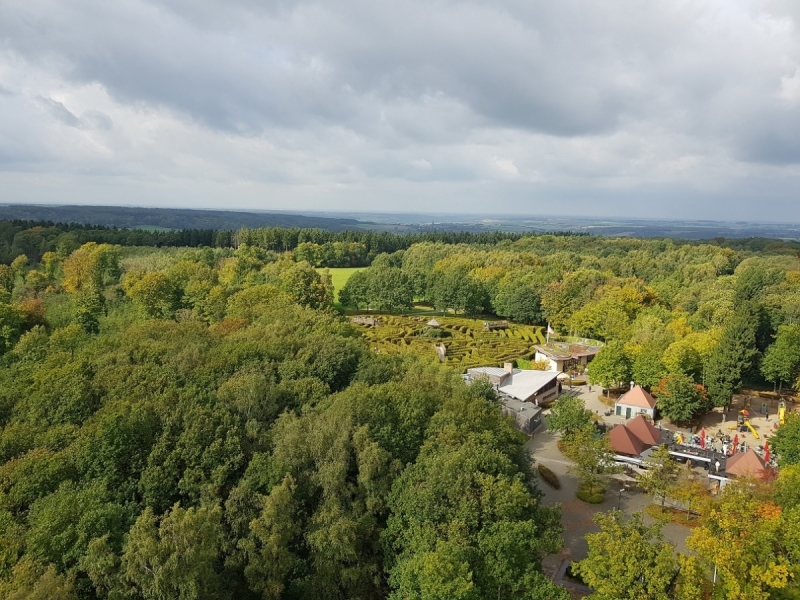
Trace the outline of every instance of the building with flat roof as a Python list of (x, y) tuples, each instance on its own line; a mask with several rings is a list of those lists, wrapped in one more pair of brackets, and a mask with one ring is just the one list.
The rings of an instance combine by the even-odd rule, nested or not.
[(552, 371), (524, 370), (513, 368), (512, 363), (506, 363), (503, 368), (495, 367), (475, 367), (467, 370), (467, 377), (470, 381), (480, 378), (486, 378), (494, 384), (496, 391), (502, 396), (506, 396), (524, 402), (532, 402), (538, 405), (550, 403), (558, 397), (558, 383), (557, 379), (558, 373)]
[(548, 370), (565, 372), (586, 367), (600, 350), (602, 346), (595, 346), (586, 344), (552, 341), (545, 344), (534, 346), (536, 352), (534, 356), (534, 360), (539, 361), (547, 361), (549, 365)]

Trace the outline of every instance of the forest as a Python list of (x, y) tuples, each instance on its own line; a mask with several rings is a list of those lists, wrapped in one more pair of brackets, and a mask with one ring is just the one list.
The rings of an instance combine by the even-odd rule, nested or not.
[(88, 242), (69, 254), (45, 253), (37, 264), (21, 256), (0, 269), (0, 320), (3, 339), (0, 377), (0, 598), (481, 598), (490, 595), (547, 600), (567, 597), (541, 573), (540, 558), (560, 547), (559, 511), (541, 506), (521, 435), (506, 422), (485, 386), (467, 388), (453, 370), (411, 357), (391, 357), (372, 354), (355, 329), (331, 309), (332, 291), (328, 280), (306, 263), (243, 244), (237, 249), (135, 249)]
[[(376, 354), (354, 326), (336, 310), (330, 276), (308, 259), (317, 246), (362, 242), (329, 238), (281, 249), (273, 230), (238, 231), (236, 247), (161, 248), (75, 241), (37, 247), (40, 253), (18, 253), (0, 272), (0, 597), (19, 599), (433, 598), (561, 600), (569, 597), (541, 572), (541, 557), (558, 551), (562, 543), (559, 509), (543, 506), (523, 437), (502, 415), (490, 386), (463, 384), (459, 370), (418, 353)], [(723, 245), (571, 235), (497, 236), (463, 242), (391, 240), (339, 293), (340, 304), (396, 311), (421, 302), (458, 314), (496, 314), (521, 323), (550, 323), (558, 332), (602, 340), (606, 345), (592, 364), (591, 377), (608, 387), (633, 379), (660, 392), (689, 417), (713, 404), (723, 406), (743, 383), (793, 387), (799, 368), (800, 259), (786, 247), (734, 250)]]
[(498, 315), (519, 323), (550, 325), (560, 334), (605, 342), (590, 370), (591, 379), (609, 389), (634, 381), (661, 394), (667, 415), (685, 422), (713, 405), (726, 406), (743, 383), (779, 389), (796, 385), (800, 368), (800, 259), (782, 246), (759, 245), (761, 250), (750, 250), (742, 243), (739, 251), (715, 244), (683, 244), (669, 240), (543, 235), (499, 242), (491, 246), (433, 243), (416, 243), (407, 250), (377, 256), (370, 268), (354, 273), (338, 296), (342, 305), (388, 311), (406, 310), (420, 302), (450, 313)]

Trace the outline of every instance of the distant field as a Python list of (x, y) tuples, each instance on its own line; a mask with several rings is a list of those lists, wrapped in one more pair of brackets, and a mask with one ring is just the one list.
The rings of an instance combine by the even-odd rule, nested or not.
[[(334, 289), (334, 297), (338, 303), (338, 294), (353, 274), (358, 271), (364, 270), (367, 267), (362, 267), (358, 268), (333, 268), (327, 269), (330, 272)], [(326, 270), (326, 269), (322, 268), (317, 269), (320, 273)]]

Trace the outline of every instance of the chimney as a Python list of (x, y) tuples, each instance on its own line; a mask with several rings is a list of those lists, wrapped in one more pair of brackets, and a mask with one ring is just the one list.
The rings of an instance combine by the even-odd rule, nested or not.
[(513, 375), (513, 363), (509, 362), (505, 362), (503, 366), (504, 370), (508, 373)]

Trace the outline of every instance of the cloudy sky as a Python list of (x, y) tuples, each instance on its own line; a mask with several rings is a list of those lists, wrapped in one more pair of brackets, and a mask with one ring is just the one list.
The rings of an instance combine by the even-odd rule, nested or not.
[(495, 0), (483, 2), (440, 0), (327, 0), (323, 2), (276, 0), (1, 0), (0, 5), (0, 202), (109, 204), (238, 208), (553, 214), (800, 221), (800, 3), (796, 0), (557, 0)]

